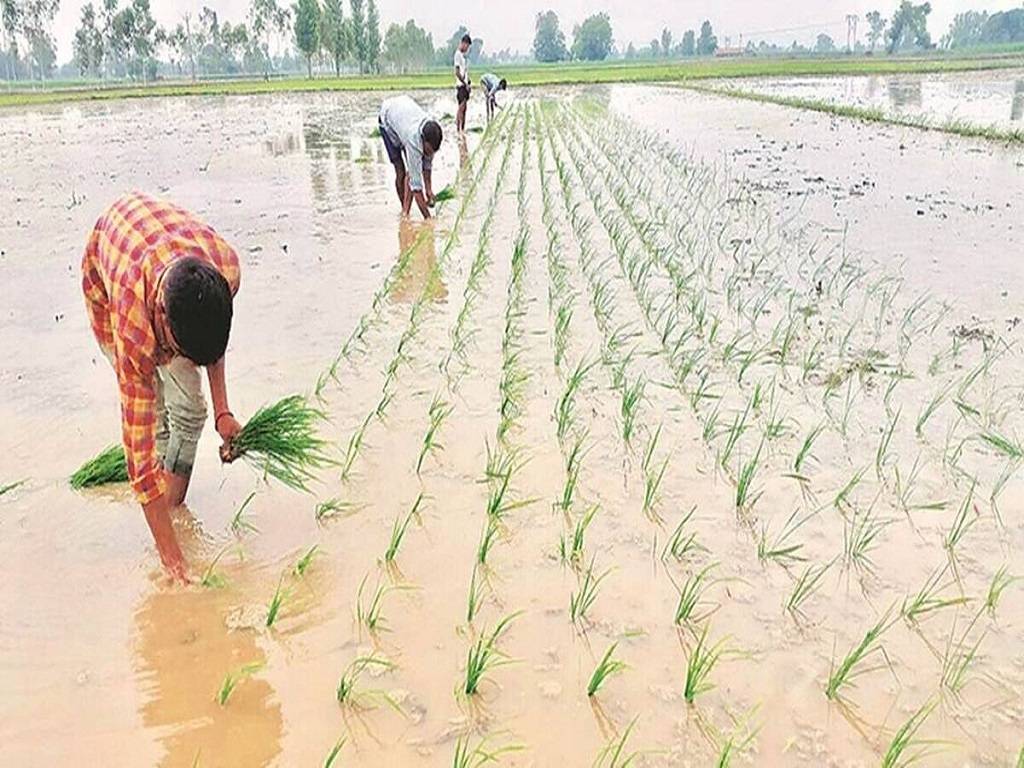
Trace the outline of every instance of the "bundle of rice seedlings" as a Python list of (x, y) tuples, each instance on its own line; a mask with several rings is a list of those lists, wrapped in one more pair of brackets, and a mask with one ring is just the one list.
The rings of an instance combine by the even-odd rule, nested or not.
[(122, 445), (111, 445), (105, 449), (98, 455), (85, 463), (71, 476), (70, 481), (72, 488), (77, 489), (115, 483), (125, 482), (129, 479), (124, 451)]
[(456, 193), (451, 187), (451, 185), (447, 185), (435, 195), (435, 203), (441, 203), (456, 198)]
[(307, 483), (314, 478), (314, 471), (334, 463), (326, 452), (327, 443), (317, 435), (316, 426), (326, 417), (323, 412), (311, 406), (302, 395), (293, 395), (258, 410), (231, 442), (225, 459), (230, 462), (242, 457), (250, 464), (294, 489), (308, 491)]

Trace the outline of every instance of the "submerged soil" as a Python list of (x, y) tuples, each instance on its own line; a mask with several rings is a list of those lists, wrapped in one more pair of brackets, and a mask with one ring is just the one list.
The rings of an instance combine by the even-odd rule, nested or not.
[[(997, 572), (1024, 576), (1024, 469), (981, 435), (1023, 436), (1020, 341), (1024, 286), (1020, 267), (1024, 153), (982, 143), (669, 89), (618, 87), (519, 94), (489, 132), (462, 145), (449, 136), (435, 167), (436, 188), (457, 179), (459, 193), (432, 225), (401, 223), (381, 142), (370, 138), (378, 99), (372, 95), (306, 95), (120, 103), (3, 114), (0, 162), (12, 183), (0, 188), (0, 360), (0, 483), (27, 481), (0, 497), (0, 574), (10, 599), (0, 635), (0, 762), (6, 765), (84, 764), (187, 766), (319, 765), (343, 735), (342, 766), (450, 765), (457, 743), (524, 747), (501, 756), (506, 765), (590, 765), (606, 744), (623, 738), (640, 765), (712, 765), (731, 742), (736, 765), (875, 766), (907, 718), (934, 704), (916, 738), (944, 740), (927, 765), (1008, 766), (1024, 744), (1024, 588), (1011, 582), (990, 610), (984, 605)], [(305, 496), (265, 482), (242, 464), (221, 468), (209, 434), (179, 526), (197, 576), (219, 555), (220, 588), (170, 587), (161, 576), (142, 517), (124, 488), (72, 493), (66, 476), (118, 434), (116, 387), (90, 336), (79, 293), (78, 258), (90, 225), (108, 200), (133, 187), (164, 195), (199, 213), (239, 248), (244, 270), (228, 357), (229, 392), (239, 418), (285, 393), (320, 391), (341, 465)], [(469, 647), (506, 616), (516, 616), (497, 644), (504, 655), (473, 697), (462, 694)], [(880, 642), (831, 701), (824, 692), (833, 669), (890, 610)], [(683, 699), (688, 666), (703, 631), (723, 652), (691, 705)], [(628, 667), (587, 698), (589, 676), (611, 643)], [(335, 688), (349, 664), (372, 653), (378, 661), (356, 680), (355, 699), (339, 706)], [(504, 514), (488, 517), (500, 456), (512, 461)], [(433, 401), (447, 404), (434, 449), (416, 471)], [(596, 504), (579, 557), (562, 560), (560, 544)], [(569, 619), (589, 569), (603, 580), (584, 617)], [(394, 527), (424, 494), (393, 561), (384, 560)], [(570, 453), (582, 445), (575, 497), (562, 507)], [(800, 576), (822, 574), (799, 608), (785, 610)], [(704, 584), (694, 610), (676, 622), (680, 589)], [(247, 517), (258, 531), (231, 532), (233, 512), (254, 489)], [(225, 677), (253, 663), (223, 707), (215, 700)], [(901, 616), (901, 607), (937, 574), (920, 613)], [(694, 544), (677, 559), (664, 552), (679, 525)], [(285, 596), (278, 621), (266, 628), (267, 607), (279, 586)], [(376, 630), (358, 620), (384, 588)], [(496, 520), (486, 564), (477, 563), (488, 519)], [(737, 505), (737, 484), (754, 465), (751, 493)], [(645, 506), (645, 486), (667, 460), (664, 478)], [(333, 498), (341, 510), (317, 521), (316, 504)], [(315, 544), (319, 549), (302, 576), (293, 566)], [(576, 367), (586, 368), (579, 391), (565, 399)], [(821, 426), (811, 450), (794, 466), (803, 440)], [(469, 623), (466, 597), (475, 587), (480, 605)], [(634, 417), (622, 403), (641, 391)]]

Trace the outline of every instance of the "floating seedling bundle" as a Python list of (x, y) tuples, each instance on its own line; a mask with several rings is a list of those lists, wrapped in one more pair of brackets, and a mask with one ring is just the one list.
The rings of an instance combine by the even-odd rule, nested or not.
[(454, 199), (457, 195), (450, 185), (447, 185), (435, 195), (435, 203), (441, 203)]
[(315, 470), (334, 463), (326, 453), (326, 442), (317, 435), (317, 426), (325, 417), (323, 412), (311, 406), (302, 395), (293, 395), (258, 410), (231, 442), (225, 459), (230, 462), (240, 458), (292, 488), (306, 491), (308, 482), (313, 479)]
[(94, 458), (86, 462), (70, 477), (71, 488), (78, 489), (114, 483), (126, 482), (129, 478), (124, 450), (121, 445), (110, 445)]

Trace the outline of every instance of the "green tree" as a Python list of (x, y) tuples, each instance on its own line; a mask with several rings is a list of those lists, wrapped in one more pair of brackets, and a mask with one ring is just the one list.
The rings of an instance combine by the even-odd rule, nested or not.
[(543, 13), (539, 13), (536, 18), (533, 49), (534, 56), (538, 62), (555, 62), (565, 60), (568, 56), (564, 35), (560, 28), (557, 14), (550, 10)]
[(435, 56), (435, 52), (432, 37), (427, 31), (417, 26), (410, 18), (405, 25), (391, 24), (384, 35), (382, 59), (385, 64), (398, 73), (405, 74), (411, 71), (422, 70), (431, 64)]
[(928, 1), (915, 6), (911, 0), (902, 0), (889, 26), (888, 35), (888, 50), (890, 54), (905, 48), (916, 46), (923, 48), (932, 48), (931, 38), (927, 28), (927, 18), (931, 11), (931, 6)]
[(683, 57), (693, 57), (696, 53), (696, 38), (694, 30), (689, 29), (684, 33), (680, 47), (680, 52)]
[(293, 8), (294, 16), (294, 31), (296, 48), (306, 57), (308, 77), (312, 78), (312, 58), (319, 48), (320, 41), (319, 36), (321, 11), (318, 0), (299, 0)]
[(699, 56), (709, 56), (714, 54), (718, 47), (717, 37), (714, 35), (713, 28), (709, 20), (705, 20), (702, 24), (699, 37), (696, 44), (696, 51)]
[(870, 12), (865, 15), (865, 19), (869, 26), (867, 36), (871, 52), (874, 52), (878, 43), (882, 40), (885, 35), (885, 31), (889, 21), (883, 17), (879, 11), (875, 10)]
[(290, 26), (290, 11), (278, 4), (277, 0), (252, 0), (248, 15), (248, 22), (252, 37), (259, 41), (258, 48), (262, 62), (264, 76), (268, 77), (273, 68), (273, 60), (271, 50), (272, 41), (275, 35), (284, 35)]
[(60, 0), (23, 0), (20, 11), (21, 31), (28, 45), (28, 56), (32, 73), (42, 79), (49, 77), (54, 69), (56, 57), (56, 48), (51, 32), (52, 23), (60, 4)]
[(335, 74), (340, 76), (341, 64), (348, 52), (348, 33), (343, 12), (343, 5), (342, 0), (324, 0), (323, 14), (321, 20), (320, 36), (324, 51), (328, 54), (334, 65)]
[(351, 12), (349, 21), (351, 34), (352, 51), (358, 64), (360, 73), (366, 72), (367, 56), (366, 16), (364, 11), (363, 0), (350, 0), (351, 6)]
[(574, 27), (574, 40), (572, 49), (573, 57), (580, 60), (593, 61), (605, 60), (611, 51), (612, 45), (612, 31), (610, 19), (607, 13), (594, 14), (584, 20), (582, 24)]
[(379, 13), (377, 7), (376, 0), (369, 0), (365, 25), (366, 45), (366, 66), (368, 71), (377, 72), (379, 68), (381, 49), (381, 39)]
[(103, 54), (103, 43), (102, 36), (97, 26), (96, 14), (92, 2), (88, 2), (82, 7), (79, 26), (76, 31), (73, 42), (73, 53), (74, 61), (80, 74), (84, 76), (95, 76), (99, 75)]
[(817, 37), (814, 49), (815, 53), (824, 54), (835, 52), (836, 48), (834, 41), (830, 36), (824, 33), (820, 33)]
[(940, 44), (942, 48), (951, 49), (961, 47), (969, 47), (980, 43), (985, 25), (988, 19), (988, 12), (967, 11), (956, 15), (948, 31), (941, 40)]
[(19, 53), (17, 39), (21, 26), (21, 9), (16, 0), (0, 0), (0, 29), (3, 33), (3, 48), (6, 54), (5, 58), (7, 66), (7, 79), (15, 81), (18, 77), (18, 65)]
[(672, 53), (673, 36), (672, 32), (667, 27), (662, 29), (660, 40), (660, 44), (662, 52), (662, 55), (667, 57)]
[(1004, 44), (1024, 42), (1024, 8), (1019, 8), (993, 14), (987, 19), (981, 32), (979, 43), (984, 44)]

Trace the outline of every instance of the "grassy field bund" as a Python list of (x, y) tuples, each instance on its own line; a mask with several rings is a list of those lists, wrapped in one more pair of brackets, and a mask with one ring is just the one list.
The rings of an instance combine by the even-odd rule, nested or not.
[[(662, 62), (564, 63), (544, 65), (497, 67), (513, 87), (556, 85), (644, 82), (651, 83), (762, 76), (811, 76), (954, 72), (1024, 67), (1024, 55), (1018, 51), (1011, 55), (890, 57), (767, 58), (710, 59)], [(436, 89), (451, 86), (451, 73), (445, 69), (415, 74), (367, 76), (261, 78), (191, 81), (161, 81), (153, 85), (119, 84), (104, 86), (84, 81), (80, 83), (61, 83), (51, 87), (7, 85), (8, 91), (0, 94), (0, 107), (20, 107), (53, 103), (131, 98), (202, 95), (239, 95), (284, 92), (398, 90)]]

